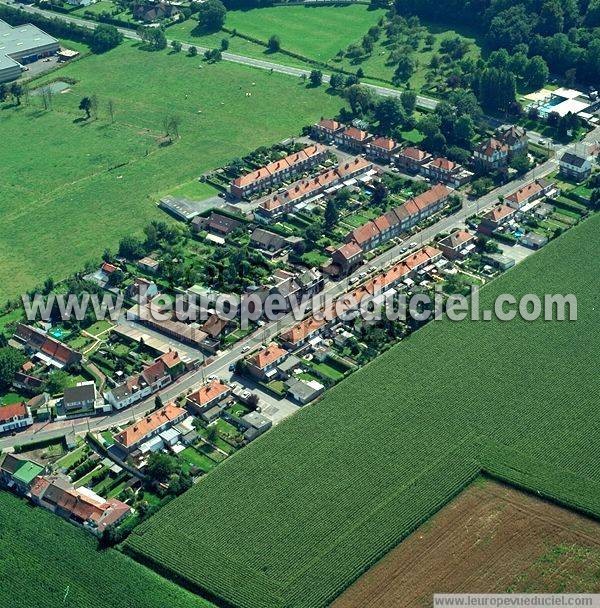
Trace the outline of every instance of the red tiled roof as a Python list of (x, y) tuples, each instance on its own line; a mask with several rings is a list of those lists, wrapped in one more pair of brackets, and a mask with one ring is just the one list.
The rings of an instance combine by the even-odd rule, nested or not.
[(355, 229), (351, 233), (351, 238), (360, 246), (379, 236), (380, 232), (374, 222), (370, 221), (365, 224)]
[(326, 130), (331, 131), (335, 131), (339, 129), (339, 128), (343, 126), (342, 124), (332, 119), (321, 119), (323, 120), (319, 121), (318, 126)]
[(440, 169), (444, 171), (451, 171), (458, 167), (458, 164), (446, 158), (442, 157), (438, 157), (430, 162), (429, 165)]
[(27, 417), (27, 410), (26, 406), (24, 402), (21, 402), (8, 405), (0, 406), (0, 423), (11, 421), (15, 417)]
[(418, 148), (414, 147), (407, 147), (400, 151), (400, 155), (414, 160), (421, 161), (425, 159), (430, 156), (429, 153), (423, 151)]
[(157, 358), (164, 363), (166, 367), (170, 369), (176, 366), (181, 363), (181, 359), (180, 359), (178, 351), (172, 350), (166, 353)]
[(229, 391), (229, 387), (223, 384), (218, 380), (212, 380), (210, 383), (203, 386), (198, 390), (188, 396), (189, 400), (201, 406), (209, 403), (220, 396), (223, 395)]
[(391, 151), (395, 149), (397, 145), (396, 141), (390, 138), (382, 137), (378, 137), (371, 142), (371, 146), (377, 147), (383, 149), (387, 151)]
[(296, 325), (282, 335), (282, 338), (294, 344), (304, 339), (321, 328), (326, 323), (323, 319), (319, 320), (312, 317), (309, 318)]
[(369, 137), (369, 133), (353, 126), (349, 126), (344, 130), (343, 135), (352, 139), (359, 141), (363, 141)]
[(350, 242), (338, 248), (336, 251), (338, 253), (347, 260), (349, 260), (355, 256), (360, 254), (363, 250), (359, 245), (354, 242)]
[(452, 192), (450, 188), (442, 184), (437, 184), (425, 192), (413, 198), (412, 201), (417, 205), (418, 209), (422, 211), (430, 206), (438, 204), (442, 200), (449, 196)]
[(544, 188), (538, 181), (534, 181), (524, 186), (507, 197), (505, 199), (519, 203), (523, 201), (540, 192)]
[(115, 439), (122, 445), (126, 447), (130, 447), (136, 444), (150, 433), (170, 421), (178, 418), (187, 412), (171, 402), (160, 409), (152, 413), (127, 427), (115, 436)]
[(483, 215), (493, 221), (497, 222), (515, 213), (514, 209), (506, 205), (501, 204), (495, 207)]
[(287, 351), (280, 347), (276, 344), (272, 343), (267, 347), (257, 353), (249, 359), (250, 362), (260, 369), (263, 369), (287, 354)]

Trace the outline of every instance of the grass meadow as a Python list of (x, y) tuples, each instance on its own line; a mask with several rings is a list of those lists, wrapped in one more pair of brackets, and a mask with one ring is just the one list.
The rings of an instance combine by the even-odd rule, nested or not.
[[(273, 607), (316, 608), (328, 605), (343, 589), (465, 487), (481, 470), (571, 507), (600, 516), (600, 468), (597, 420), (599, 381), (596, 356), (600, 347), (600, 313), (596, 286), (600, 263), (596, 253), (600, 240), (600, 216), (596, 214), (481, 290), (481, 308), (489, 308), (499, 294), (576, 294), (578, 321), (432, 322), (333, 388), (318, 402), (308, 406), (242, 450), (136, 530), (127, 542), (127, 548), (143, 562), (155, 561), (184, 576), (198, 589), (207, 589), (241, 608)], [(252, 519), (253, 543), (239, 543), (239, 531), (247, 524), (249, 512), (261, 515)], [(179, 560), (179, 549), (184, 544), (193, 555), (211, 555), (211, 560)], [(217, 506), (210, 518), (202, 517), (208, 506)]]
[[(262, 8), (240, 11), (229, 11), (226, 18), (225, 27), (266, 42), (273, 35), (278, 35), (283, 49), (296, 53), (311, 59), (326, 62), (331, 61), (338, 52), (352, 43), (360, 41), (370, 27), (374, 25), (385, 14), (385, 10), (372, 10), (364, 5), (355, 4), (342, 6), (283, 6)], [(167, 32), (168, 37), (192, 43), (196, 42), (199, 46), (218, 47), (223, 38), (229, 39), (229, 52), (295, 66), (306, 67), (306, 63), (280, 53), (271, 53), (264, 46), (221, 32), (206, 34), (199, 30), (194, 18), (180, 24), (170, 27)]]
[[(48, 276), (58, 279), (81, 268), (86, 260), (99, 257), (106, 246), (114, 249), (123, 235), (140, 232), (148, 219), (166, 216), (156, 208), (158, 196), (184, 186), (184, 191), (211, 196), (211, 189), (189, 186), (197, 176), (255, 148), (298, 134), (302, 126), (339, 110), (343, 102), (325, 92), (325, 88), (312, 89), (294, 78), (225, 62), (208, 66), (200, 57), (193, 58), (167, 51), (152, 53), (141, 50), (129, 41), (108, 53), (88, 56), (53, 73), (48, 79), (72, 78), (75, 82), (70, 92), (53, 95), (52, 109), (44, 110), (39, 96), (31, 95), (29, 103), (16, 108), (8, 103), (0, 108), (0, 127), (3, 145), (0, 149), (0, 214), (0, 302), (40, 283)], [(161, 146), (164, 118), (174, 114), (181, 119), (180, 138), (171, 145)], [(87, 121), (78, 106), (82, 97), (92, 95), (98, 98), (98, 118)], [(106, 110), (110, 99), (115, 104), (114, 123)]]

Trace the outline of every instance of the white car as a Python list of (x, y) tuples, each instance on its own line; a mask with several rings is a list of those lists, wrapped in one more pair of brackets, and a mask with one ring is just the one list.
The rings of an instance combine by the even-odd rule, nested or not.
[(349, 279), (349, 284), (351, 285), (356, 284), (359, 280), (359, 278), (357, 277), (353, 277)]
[(208, 380), (213, 381), (213, 380), (217, 380), (218, 378), (218, 376), (213, 374), (213, 375), (208, 376)]
[(374, 272), (377, 271), (377, 267), (375, 266), (371, 266), (369, 269), (370, 272)]
[(411, 247), (409, 248), (414, 248), (418, 246), (419, 245), (415, 242), (411, 242), (409, 246)]
[(245, 345), (241, 350), (242, 353), (245, 353), (249, 351), (251, 347), (249, 345)]

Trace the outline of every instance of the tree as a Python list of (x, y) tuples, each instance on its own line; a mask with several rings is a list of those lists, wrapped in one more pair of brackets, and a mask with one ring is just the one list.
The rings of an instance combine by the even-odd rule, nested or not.
[(98, 24), (93, 32), (90, 46), (92, 51), (97, 54), (105, 52), (117, 46), (122, 42), (123, 36), (114, 26), (106, 24)]
[(23, 96), (24, 92), (23, 86), (20, 84), (15, 82), (11, 84), (10, 93), (13, 98), (16, 102), (17, 105), (21, 105), (21, 97)]
[(416, 62), (411, 56), (407, 55), (403, 55), (400, 59), (395, 70), (394, 74), (393, 79), (395, 83), (406, 83), (410, 78), (414, 72), (416, 66)]
[(510, 162), (510, 167), (516, 170), (517, 174), (522, 175), (528, 172), (530, 168), (530, 162), (527, 154), (519, 154), (512, 158)]
[(387, 199), (388, 194), (388, 190), (384, 184), (380, 181), (376, 181), (373, 185), (372, 203), (374, 206), (381, 207)]
[(91, 116), (92, 102), (91, 98), (86, 96), (86, 97), (82, 98), (79, 105), (79, 109), (84, 111), (86, 115), (86, 119), (89, 119)]
[(150, 455), (148, 459), (148, 463), (146, 468), (146, 472), (149, 477), (155, 481), (160, 482), (166, 482), (171, 476), (177, 472), (177, 464), (174, 458), (166, 454), (157, 452)]
[(371, 91), (362, 86), (357, 84), (353, 84), (346, 89), (345, 95), (350, 105), (353, 115), (363, 115), (369, 112), (373, 103), (373, 97)]
[(227, 51), (229, 47), (229, 41), (227, 38), (223, 38), (221, 41), (221, 43), (220, 47), (222, 51)]
[(478, 84), (478, 98), (482, 106), (487, 110), (507, 112), (511, 105), (515, 101), (516, 93), (516, 81), (514, 75), (510, 72), (493, 68), (487, 68), (481, 73)]
[(543, 58), (539, 55), (531, 58), (529, 61), (525, 70), (524, 77), (527, 83), (531, 88), (536, 89), (542, 88), (548, 80), (549, 76), (549, 70), (547, 65)]
[(193, 46), (190, 46), (188, 50), (188, 54), (190, 57), (194, 57), (197, 56), (198, 52), (197, 47)]
[(144, 256), (146, 254), (142, 241), (137, 237), (131, 235), (127, 235), (120, 240), (119, 247), (119, 255), (129, 260), (136, 260)]
[(26, 360), (22, 353), (17, 350), (10, 347), (0, 348), (0, 388), (6, 389), (6, 388), (10, 387), (14, 379), (15, 375)]
[(0, 83), (0, 102), (5, 102), (7, 99), (9, 94), (9, 90), (8, 86), (4, 83)]
[(57, 370), (50, 373), (44, 384), (44, 391), (49, 393), (51, 395), (56, 395), (64, 392), (65, 388), (69, 386), (71, 379), (68, 373), (62, 370)]
[(173, 42), (172, 40), (171, 46), (174, 52), (178, 53), (181, 52), (182, 48), (182, 44), (178, 41), (174, 40)]
[(281, 42), (279, 36), (275, 35), (272, 35), (269, 39), (267, 45), (269, 51), (274, 52), (278, 52), (281, 48)]
[(339, 90), (343, 88), (345, 79), (343, 74), (335, 72), (330, 75), (330, 87), (335, 90)]
[(200, 5), (198, 11), (198, 20), (203, 29), (209, 31), (218, 31), (224, 26), (227, 11), (225, 5), (219, 0), (207, 0)]
[(319, 70), (311, 70), (309, 78), (310, 82), (313, 87), (316, 87), (321, 86), (323, 79), (323, 73)]
[(163, 401), (160, 395), (156, 395), (154, 402), (156, 411), (157, 410), (160, 409), (164, 406)]
[(324, 215), (325, 225), (325, 230), (330, 231), (337, 225), (339, 218), (339, 214), (335, 200), (331, 197), (327, 202), (327, 203)]
[(387, 134), (391, 133), (394, 129), (402, 124), (405, 120), (404, 108), (400, 99), (393, 97), (382, 97), (376, 104), (374, 110), (374, 118), (379, 121), (380, 130)]
[(139, 36), (149, 49), (155, 51), (165, 49), (167, 46), (167, 41), (165, 33), (162, 27), (155, 27), (141, 26), (138, 31)]
[(409, 89), (402, 92), (401, 95), (401, 102), (407, 114), (410, 115), (414, 112), (416, 106), (416, 102), (417, 96), (415, 91)]

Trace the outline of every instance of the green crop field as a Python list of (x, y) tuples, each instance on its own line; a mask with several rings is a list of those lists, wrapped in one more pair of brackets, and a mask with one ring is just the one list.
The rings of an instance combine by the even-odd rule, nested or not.
[[(32, 95), (29, 105), (0, 107), (2, 142), (0, 149), (0, 214), (0, 302), (42, 282), (48, 275), (57, 279), (82, 268), (84, 261), (100, 256), (106, 246), (115, 249), (120, 236), (141, 231), (148, 219), (167, 216), (156, 208), (159, 196), (191, 183), (197, 176), (261, 145), (268, 145), (299, 133), (301, 126), (338, 111), (343, 102), (325, 92), (325, 88), (311, 89), (297, 79), (225, 62), (213, 65), (182, 54), (144, 52), (128, 42), (108, 53), (81, 59), (52, 74), (51, 78), (75, 79), (71, 92), (53, 95), (51, 111), (42, 109), (40, 96)], [(165, 117), (175, 114), (181, 118), (180, 139), (170, 146), (159, 146)], [(97, 120), (84, 121), (77, 105), (85, 95), (97, 95), (99, 111)], [(110, 121), (107, 109), (109, 99), (115, 103), (115, 122)], [(215, 192), (203, 187), (198, 193), (207, 196)]]
[[(351, 43), (358, 42), (386, 11), (380, 10), (370, 10), (368, 6), (355, 4), (343, 6), (280, 6), (246, 10), (228, 11), (225, 27), (265, 42), (273, 35), (279, 36), (282, 48), (314, 60), (328, 62), (340, 51)], [(265, 47), (237, 37), (230, 37), (222, 32), (207, 34), (198, 31), (196, 21), (191, 19), (183, 23), (170, 27), (167, 33), (168, 37), (199, 44), (199, 46), (218, 47), (222, 38), (228, 38), (230, 45), (229, 51), (247, 56), (273, 60), (280, 63), (291, 65), (303, 65), (291, 57), (281, 54), (271, 54)]]
[(574, 293), (578, 300), (578, 322), (431, 322), (430, 324), (332, 389), (321, 401), (306, 408), (222, 464), (219, 468), (136, 530), (128, 540), (126, 550), (143, 562), (186, 578), (190, 589), (212, 592), (233, 605), (245, 608), (272, 607), (316, 608), (327, 605), (336, 595), (452, 497), (482, 470), (596, 516), (600, 516), (600, 436), (596, 425), (600, 384), (597, 356), (600, 348), (600, 311), (597, 288), (600, 260), (596, 254), (600, 241), (600, 215), (595, 215), (483, 289), (480, 300), (485, 308), (501, 293), (522, 294)]
[(211, 608), (211, 604), (191, 594), (115, 550), (99, 551), (95, 540), (91, 535), (64, 521), (49, 511), (35, 507), (4, 491), (0, 491), (0, 581), (0, 606), (15, 608), (96, 608), (101, 597), (101, 606), (111, 608)]

